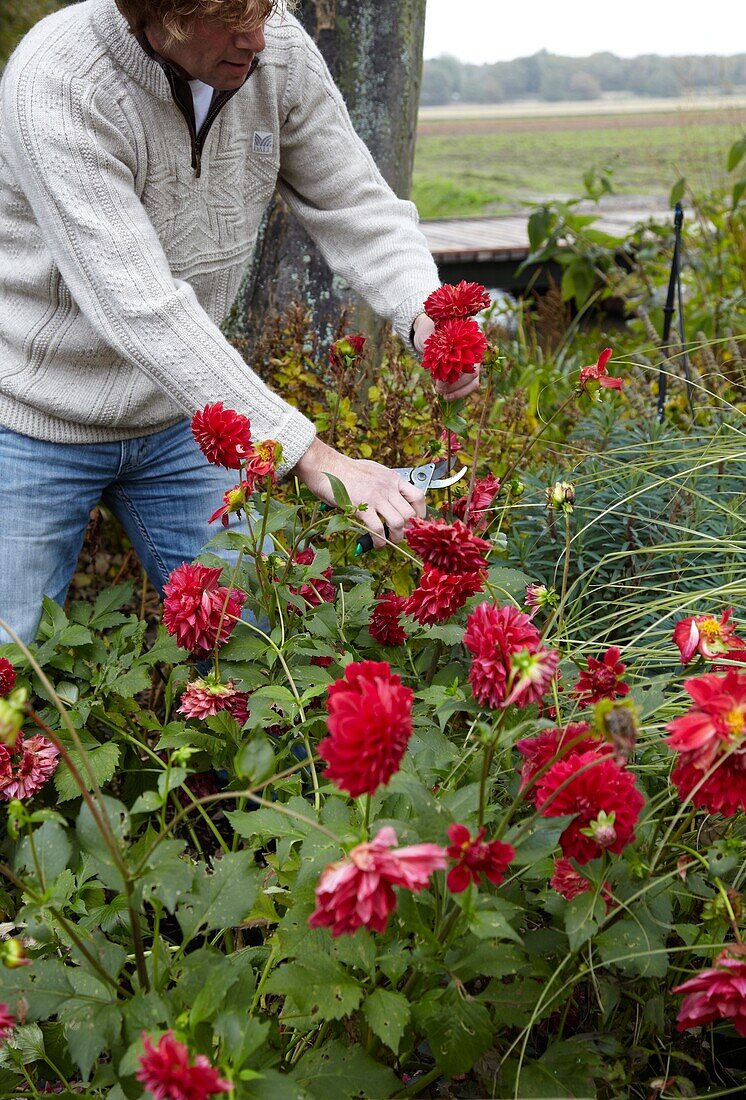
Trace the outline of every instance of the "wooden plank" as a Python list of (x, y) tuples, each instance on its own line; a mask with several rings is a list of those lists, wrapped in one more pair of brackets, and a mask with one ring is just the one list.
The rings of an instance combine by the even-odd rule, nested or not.
[[(526, 215), (506, 215), (501, 217), (427, 220), (419, 223), (435, 261), (483, 262), (524, 259), (529, 252), (528, 219)], [(637, 224), (655, 216), (658, 221), (671, 216), (669, 211), (652, 211), (648, 209), (622, 209), (611, 211), (604, 211), (592, 226), (599, 231), (622, 238)]]

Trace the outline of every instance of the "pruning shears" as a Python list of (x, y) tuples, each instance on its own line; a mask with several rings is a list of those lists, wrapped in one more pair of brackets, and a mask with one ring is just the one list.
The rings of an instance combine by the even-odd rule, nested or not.
[[(454, 457), (436, 462), (431, 462), (423, 465), (398, 468), (394, 470), (403, 480), (420, 489), (423, 493), (427, 493), (430, 489), (442, 489), (454, 484), (460, 480), (467, 472), (467, 467), (463, 466), (457, 473), (451, 473), (455, 461)], [(373, 539), (371, 533), (364, 533), (357, 541), (354, 553), (356, 558), (373, 548)], [(387, 538), (389, 533), (388, 528), (384, 526), (384, 531)]]

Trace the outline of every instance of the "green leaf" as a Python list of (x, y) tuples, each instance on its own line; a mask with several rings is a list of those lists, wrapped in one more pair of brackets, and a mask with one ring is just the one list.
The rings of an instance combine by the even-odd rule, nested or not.
[(737, 182), (734, 186), (732, 192), (732, 206), (734, 210), (739, 204), (741, 199), (746, 191), (746, 179)]
[(236, 773), (240, 778), (248, 780), (250, 785), (259, 783), (271, 776), (275, 769), (275, 755), (271, 742), (264, 734), (255, 734), (249, 742), (241, 747), (236, 755), (234, 763)]
[(77, 1000), (66, 1006), (62, 1019), (65, 1037), (67, 1041), (70, 1055), (79, 1068), (83, 1079), (87, 1080), (98, 1056), (105, 1050), (109, 1050), (118, 1039), (121, 1029), (121, 1014), (115, 1006), (92, 1002)]
[(211, 874), (203, 867), (198, 871), (192, 891), (177, 907), (176, 916), (186, 940), (190, 940), (199, 932), (235, 927), (245, 919), (251, 911), (259, 890), (259, 873), (253, 863), (251, 852), (227, 853), (214, 861)]
[(518, 598), (522, 601), (525, 594), (525, 588), (533, 579), (520, 570), (511, 567), (501, 566), (493, 566), (487, 571), (490, 585), (502, 593), (511, 597)]
[(106, 694), (113, 694), (126, 699), (133, 697), (151, 686), (149, 668), (139, 663), (117, 677), (106, 687)]
[(209, 970), (204, 979), (198, 992), (191, 1005), (189, 1016), (190, 1027), (194, 1028), (203, 1021), (211, 1019), (222, 1004), (230, 1002), (229, 994), (238, 980), (243, 976), (231, 958), (222, 957), (210, 960)]
[(53, 821), (46, 821), (32, 834), (36, 856), (35, 861), (29, 837), (24, 837), (19, 845), (14, 865), (17, 871), (25, 867), (33, 877), (37, 878), (36, 861), (39, 865), (44, 885), (48, 887), (66, 866), (72, 850), (72, 846), (66, 828)]
[(602, 931), (595, 939), (595, 944), (604, 963), (615, 966), (624, 974), (643, 977), (665, 977), (669, 966), (669, 957), (664, 949), (665, 943), (664, 939), (665, 931), (643, 910), (635, 919), (630, 918), (621, 920)]
[(727, 171), (730, 172), (734, 170), (746, 153), (746, 136), (733, 143), (729, 151), (727, 163)]
[(349, 1015), (359, 1007), (363, 994), (362, 985), (334, 960), (315, 955), (312, 961), (298, 960), (284, 964), (271, 974), (265, 986), (266, 991), (283, 995), (286, 999), (285, 1010), (291, 1016), (299, 1013), (314, 1020), (339, 1020)]
[[(80, 809), (76, 823), (76, 832), (81, 849), (91, 856), (93, 868), (106, 886), (119, 892), (123, 891), (124, 885), (120, 871), (99, 827), (87, 804), (83, 803)], [(110, 829), (121, 850), (122, 842), (129, 832), (130, 826), (129, 814), (126, 807), (118, 800), (104, 794), (97, 802), (97, 808), (100, 815), (109, 822)]]
[[(392, 1070), (370, 1057), (357, 1045), (345, 1045), (338, 1041), (333, 1040), (319, 1048), (313, 1048), (301, 1060), (292, 1073), (293, 1079), (307, 1091), (307, 1095), (315, 1100), (377, 1100), (395, 1095), (402, 1087), (401, 1081)], [(267, 1100), (275, 1100), (276, 1092), (263, 1093)]]
[(156, 899), (162, 903), (169, 912), (173, 913), (179, 901), (191, 891), (195, 873), (195, 865), (182, 858), (185, 841), (166, 838), (160, 842), (150, 858), (138, 884), (142, 897), (148, 899)]
[(363, 1013), (373, 1033), (393, 1052), (397, 1052), (411, 1015), (409, 1002), (403, 994), (378, 988), (374, 990), (366, 1000), (363, 1006)]
[(17, 1025), (5, 1040), (0, 1048), (0, 1067), (12, 1067), (15, 1063), (10, 1051), (19, 1051), (24, 1067), (43, 1059), (45, 1052), (44, 1037), (40, 1027), (36, 1023), (21, 1025)]
[(595, 1079), (605, 1077), (605, 1068), (602, 1058), (583, 1037), (572, 1037), (552, 1044), (538, 1060), (533, 1062), (526, 1060), (520, 1065), (516, 1060), (506, 1064), (501, 1084), (505, 1095), (516, 1095), (527, 1099), (532, 1098), (548, 1100), (570, 1097), (596, 1097)]
[(450, 1078), (458, 1074), (467, 1073), (493, 1043), (493, 1028), (489, 1013), (485, 1006), (467, 996), (450, 990), (444, 995), (439, 991), (431, 991), (418, 1003), (412, 1006), (412, 1012), (416, 1023), (425, 1034), (438, 1067), (446, 1077)]
[(345, 485), (335, 476), (325, 471), (324, 472), (329, 480), (336, 505), (342, 510), (354, 508)]
[[(100, 787), (111, 781), (119, 763), (121, 752), (120, 747), (114, 742), (108, 742), (94, 748), (84, 749), (85, 756)], [(54, 781), (61, 803), (80, 796), (80, 790), (66, 763), (62, 761), (54, 774)], [(71, 759), (89, 792), (93, 787), (79, 750), (71, 749), (69, 753)]]
[(671, 189), (669, 197), (669, 206), (672, 207), (681, 201), (683, 197), (686, 185), (686, 181), (684, 177), (680, 177), (676, 182)]
[(134, 581), (128, 581), (104, 590), (99, 595), (95, 601), (92, 614), (88, 624), (92, 628), (102, 629), (122, 624), (127, 621), (127, 616), (118, 613), (118, 609), (131, 599), (134, 586)]
[(537, 251), (546, 238), (552, 225), (554, 216), (548, 208), (544, 207), (540, 207), (531, 214), (528, 221), (528, 233), (530, 248), (532, 252)]
[[(571, 820), (573, 815), (566, 815), (561, 817), (551, 818), (537, 818), (525, 833), (522, 826), (516, 826), (509, 830), (504, 840), (514, 845), (516, 852), (513, 863), (520, 866), (532, 864), (552, 854), (557, 847), (560, 835)], [(515, 837), (522, 832), (521, 840), (516, 844)]]
[(598, 931), (599, 921), (604, 916), (604, 903), (594, 890), (590, 889), (567, 902), (564, 915), (565, 929), (567, 933), (571, 950), (576, 951)]

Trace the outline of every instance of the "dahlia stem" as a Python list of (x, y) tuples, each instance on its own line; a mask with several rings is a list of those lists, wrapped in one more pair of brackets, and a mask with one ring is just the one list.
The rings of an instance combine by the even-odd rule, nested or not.
[(363, 825), (366, 841), (369, 837), (371, 808), (372, 797), (370, 793), (368, 793), (365, 798), (364, 807), (364, 820)]
[(490, 372), (487, 377), (482, 408), (474, 444), (472, 466), (467, 494), (465, 516), (468, 517), (470, 508), (473, 489), (475, 483), (478, 464), (479, 450), (481, 443), (481, 438), (489, 407), (492, 383), (492, 373)]
[(219, 619), (214, 650), (214, 663), (216, 679), (220, 682), (219, 661), (219, 656), (220, 640), (222, 632), (223, 624), (227, 611), (228, 606), (244, 553), (244, 548), (242, 547), (238, 554), (237, 559), (232, 571), (226, 595)]
[(723, 900), (726, 909), (733, 934), (737, 944), (741, 945), (743, 943), (735, 914), (729, 897), (726, 889), (722, 882), (718, 877), (714, 877), (714, 882)]
[(491, 744), (485, 747), (482, 769), (480, 780), (479, 807), (479, 813), (478, 822), (480, 829), (484, 823), (484, 819), (486, 804), (486, 794), (488, 786), (490, 768), (494, 757), (495, 749), (495, 745)]

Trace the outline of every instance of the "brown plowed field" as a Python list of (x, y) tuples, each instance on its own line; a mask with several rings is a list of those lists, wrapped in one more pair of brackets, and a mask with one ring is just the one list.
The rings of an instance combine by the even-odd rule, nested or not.
[(458, 118), (451, 120), (419, 120), (418, 133), (423, 136), (444, 136), (456, 133), (464, 135), (469, 134), (514, 133), (611, 129), (649, 129), (657, 127), (679, 127), (691, 125), (730, 123), (740, 114), (746, 126), (746, 111), (730, 109), (718, 110), (694, 111), (685, 110), (637, 113), (595, 114), (569, 116), (519, 117), (478, 119)]

